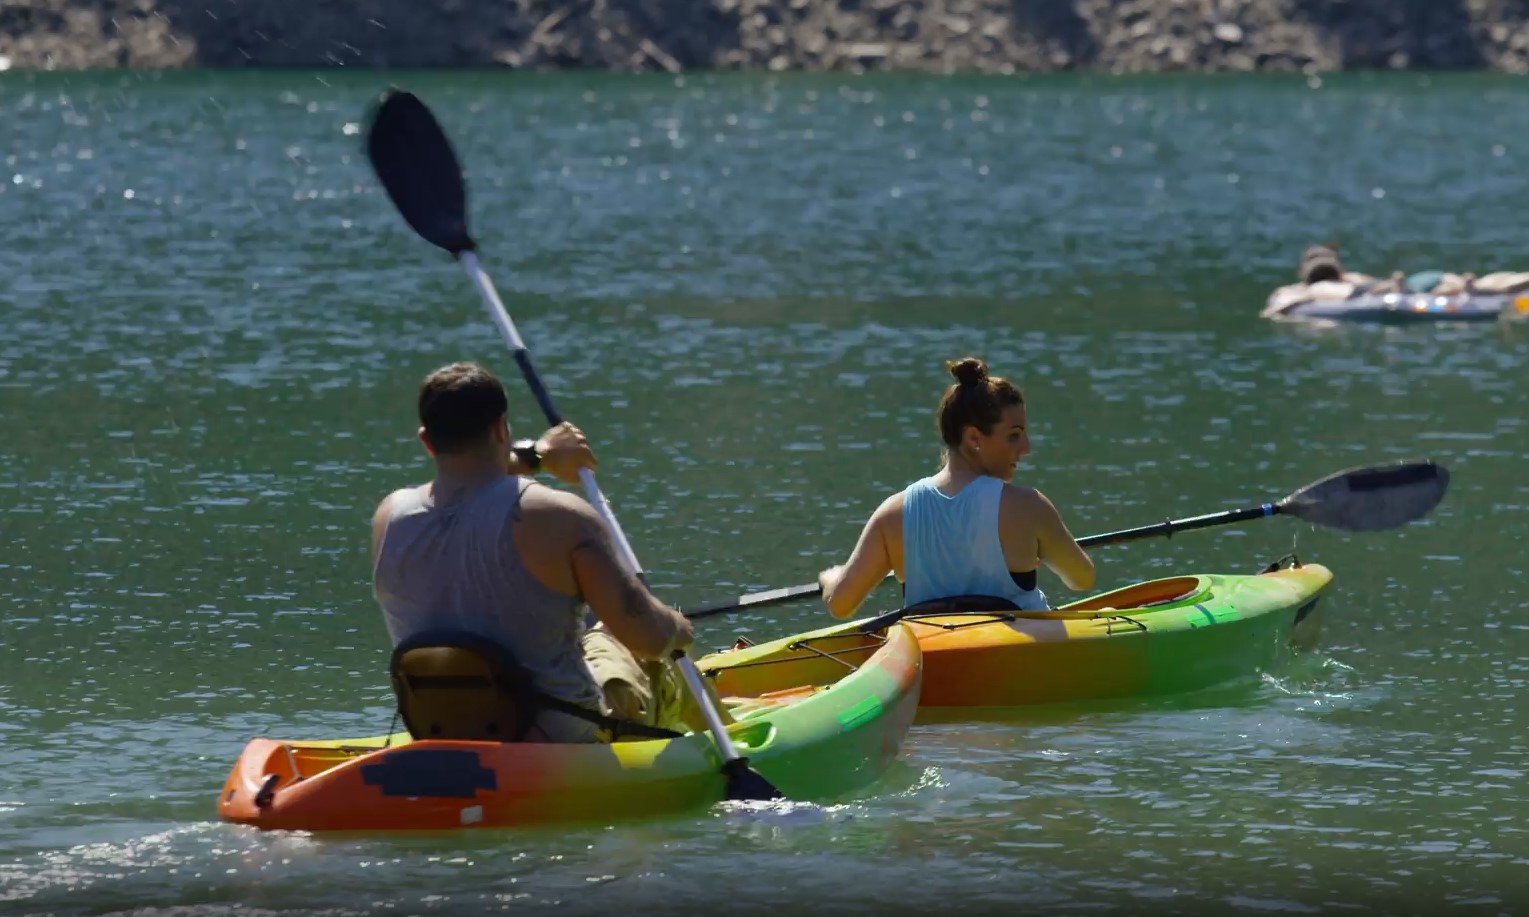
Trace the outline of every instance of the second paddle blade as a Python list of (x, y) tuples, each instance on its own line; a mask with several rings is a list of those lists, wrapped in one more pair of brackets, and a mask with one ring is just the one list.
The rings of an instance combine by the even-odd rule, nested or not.
[(372, 166), (388, 195), (409, 225), (424, 239), (454, 255), (475, 248), (467, 229), (466, 187), (458, 160), (446, 135), (427, 106), (412, 93), (391, 89), (371, 113), (366, 150)]
[(1436, 507), (1447, 489), (1450, 475), (1447, 469), (1431, 461), (1403, 461), (1348, 470), (1334, 474), (1292, 493), (1278, 504), (1279, 511), (1319, 525), (1353, 531), (1369, 531), (1394, 528), (1424, 517)]
[(765, 777), (749, 767), (746, 758), (737, 758), (725, 763), (722, 770), (726, 778), (726, 792), (728, 801), (770, 801), (784, 798), (784, 794)]

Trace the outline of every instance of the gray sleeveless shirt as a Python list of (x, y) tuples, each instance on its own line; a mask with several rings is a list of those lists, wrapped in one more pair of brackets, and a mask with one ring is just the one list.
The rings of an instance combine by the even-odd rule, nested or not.
[[(580, 599), (549, 590), (526, 569), (512, 539), (512, 528), (521, 497), (533, 483), (527, 478), (506, 476), (467, 493), (448, 505), (437, 505), (425, 486), (394, 494), (373, 569), (374, 590), (394, 644), (426, 630), (459, 629), (490, 638), (508, 650), (542, 692), (593, 710), (602, 711), (602, 695), (580, 649), (584, 626)], [(563, 742), (595, 740), (595, 727), (567, 714), (547, 712), (540, 717), (531, 738)]]

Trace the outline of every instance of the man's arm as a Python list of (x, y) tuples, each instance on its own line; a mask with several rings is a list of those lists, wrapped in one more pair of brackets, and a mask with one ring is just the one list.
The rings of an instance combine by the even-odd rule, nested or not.
[(581, 522), (579, 539), (570, 552), (571, 564), (579, 592), (599, 620), (640, 660), (664, 659), (675, 650), (687, 648), (694, 640), (693, 624), (677, 611), (659, 600), (618, 558), (613, 540), (596, 513), (585, 504), (587, 511)]
[(507, 467), (508, 474), (515, 476), (533, 476), (537, 470), (544, 470), (566, 483), (578, 484), (580, 468), (596, 469), (598, 463), (584, 433), (574, 425), (566, 421), (545, 431), (535, 444), (534, 448), (536, 467), (530, 467), (519, 454), (512, 452)]
[(657, 659), (694, 642), (693, 625), (678, 612), (657, 599), (620, 561), (611, 538), (595, 509), (576, 495), (545, 487), (530, 487), (523, 493), (512, 532), (515, 547), (527, 569), (546, 587), (560, 593), (581, 597), (600, 621), (639, 659)]

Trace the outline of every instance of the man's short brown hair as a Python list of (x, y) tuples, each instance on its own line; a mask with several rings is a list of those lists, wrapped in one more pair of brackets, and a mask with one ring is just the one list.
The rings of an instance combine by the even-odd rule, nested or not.
[(459, 362), (442, 367), (429, 374), (421, 384), (418, 397), (418, 417), (432, 448), (440, 454), (466, 451), (486, 441), (493, 426), (507, 411), (507, 399), (502, 383), (479, 364), (472, 362)]

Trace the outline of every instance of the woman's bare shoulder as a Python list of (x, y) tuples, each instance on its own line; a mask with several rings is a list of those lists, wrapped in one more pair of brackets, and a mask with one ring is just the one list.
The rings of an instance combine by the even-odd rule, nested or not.
[(1005, 511), (1027, 516), (1042, 513), (1054, 514), (1056, 510), (1050, 500), (1037, 488), (1022, 485), (1004, 484), (1002, 507)]
[(904, 505), (904, 493), (900, 491), (886, 497), (872, 514), (869, 521), (873, 524), (885, 525), (900, 521)]

